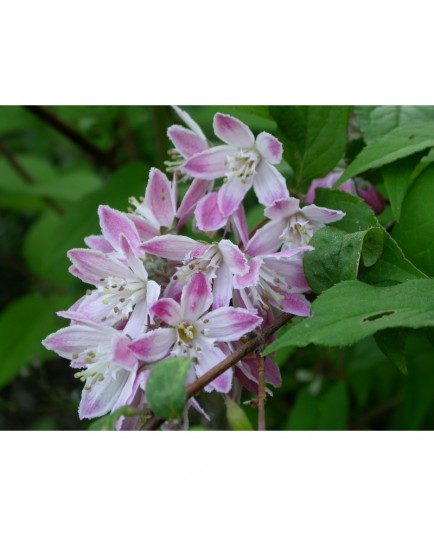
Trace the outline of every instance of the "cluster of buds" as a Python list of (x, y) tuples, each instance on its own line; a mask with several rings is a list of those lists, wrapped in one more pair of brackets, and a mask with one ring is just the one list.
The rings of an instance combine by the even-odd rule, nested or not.
[[(215, 135), (224, 143), (212, 147), (199, 127), (185, 111), (174, 108), (186, 126), (174, 125), (167, 130), (174, 147), (166, 171), (171, 177), (156, 168), (151, 169), (144, 198), (130, 198), (131, 209), (123, 213), (107, 206), (100, 206), (98, 212), (102, 234), (85, 238), (86, 247), (68, 251), (72, 274), (93, 287), (67, 311), (57, 313), (70, 321), (70, 325), (48, 336), (43, 342), (45, 347), (68, 359), (84, 385), (79, 410), (79, 418), (97, 418), (126, 405), (145, 410), (147, 406), (146, 389), (147, 379), (156, 363), (169, 357), (188, 357), (192, 363), (186, 382), (192, 383), (238, 348), (245, 335), (269, 325), (283, 312), (299, 316), (310, 316), (309, 288), (303, 271), (303, 255), (314, 248), (308, 244), (312, 236), (320, 227), (343, 218), (344, 212), (309, 205), (301, 207), (298, 199), (290, 195), (284, 178), (275, 166), (282, 160), (282, 144), (272, 135), (262, 131), (256, 138), (246, 125), (234, 117), (217, 112), (213, 123)], [(207, 385), (205, 390), (228, 394), (241, 385), (256, 394), (258, 390), (258, 363), (251, 354)], [(250, 234), (242, 202), (251, 186), (269, 221)], [(279, 369), (270, 356), (265, 359), (265, 378), (268, 385), (278, 387), (281, 382)], [(193, 217), (195, 231), (203, 233), (203, 241), (182, 234), (185, 223)], [(192, 179), (186, 194), (178, 207), (177, 184)], [(118, 428), (138, 427), (138, 419), (120, 418)], [(188, 404), (206, 417), (206, 413), (194, 398)]]

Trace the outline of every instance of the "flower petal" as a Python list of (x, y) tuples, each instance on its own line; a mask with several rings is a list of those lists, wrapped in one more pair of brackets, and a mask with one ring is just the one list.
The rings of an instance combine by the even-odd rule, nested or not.
[(284, 177), (270, 164), (266, 161), (262, 161), (259, 165), (253, 178), (253, 187), (260, 203), (266, 206), (271, 206), (277, 201), (289, 198), (289, 194)]
[(221, 307), (228, 306), (232, 297), (233, 289), (233, 276), (229, 268), (226, 264), (222, 264), (216, 271), (216, 276), (213, 281), (213, 294), (214, 298), (213, 305), (213, 310)]
[(183, 290), (181, 298), (181, 314), (183, 319), (193, 321), (197, 319), (207, 311), (213, 302), (213, 296), (211, 290), (211, 286), (202, 272), (199, 272), (193, 276)]
[(200, 321), (201, 325), (205, 331), (205, 336), (214, 340), (224, 342), (235, 341), (239, 340), (242, 336), (254, 329), (262, 323), (262, 319), (254, 313), (242, 308), (226, 307), (221, 307), (206, 314)]
[[(225, 353), (219, 348), (210, 344), (203, 336), (199, 341), (202, 348), (202, 351), (198, 357), (198, 363), (194, 366), (197, 376), (201, 377), (212, 368), (226, 358)], [(233, 372), (232, 368), (229, 369), (205, 387), (206, 392), (214, 390), (225, 393), (229, 392), (232, 385)]]
[(259, 275), (260, 269), (263, 261), (259, 258), (252, 258), (249, 262), (249, 272), (243, 275), (239, 275), (235, 276), (234, 281), (234, 289), (243, 289), (247, 287), (256, 286), (259, 280)]
[(223, 216), (228, 217), (234, 213), (239, 207), (252, 184), (252, 178), (248, 179), (244, 184), (242, 181), (235, 177), (230, 179), (225, 183), (223, 184), (218, 193), (218, 204), (220, 211)]
[(296, 315), (296, 316), (309, 317), (311, 313), (311, 306), (310, 302), (306, 299), (304, 295), (300, 294), (284, 294), (284, 299), (281, 305), (283, 311)]
[(193, 249), (200, 244), (196, 241), (186, 236), (164, 235), (150, 240), (143, 245), (142, 248), (145, 252), (155, 255), (163, 257), (169, 260), (181, 261)]
[(251, 147), (254, 145), (255, 140), (253, 134), (247, 125), (232, 116), (220, 113), (218, 113), (214, 116), (213, 125), (215, 135), (220, 139), (229, 145), (240, 148)]
[(104, 237), (117, 251), (119, 248), (119, 243), (120, 235), (124, 234), (128, 239), (134, 248), (140, 244), (140, 240), (136, 228), (127, 215), (106, 205), (100, 205), (98, 209), (100, 224)]
[(158, 301), (152, 306), (151, 311), (154, 315), (161, 319), (166, 323), (171, 326), (175, 326), (182, 321), (181, 308), (177, 302), (171, 298), (163, 298)]
[(138, 257), (132, 247), (129, 241), (125, 235), (121, 234), (120, 239), (120, 248), (124, 255), (127, 262), (129, 266), (136, 276), (144, 281), (147, 281), (148, 275), (142, 261)]
[(345, 215), (345, 213), (339, 210), (334, 210), (316, 206), (315, 204), (306, 206), (301, 209), (302, 214), (307, 218), (312, 221), (320, 222), (325, 223), (330, 223), (341, 220)]
[(159, 226), (153, 224), (149, 221), (137, 215), (133, 214), (128, 214), (128, 218), (132, 221), (138, 233), (139, 237), (141, 241), (146, 241), (160, 235), (160, 230)]
[(224, 145), (211, 148), (190, 158), (181, 168), (187, 174), (200, 179), (213, 180), (225, 176), (227, 172), (227, 167), (226, 163), (227, 157), (235, 154), (237, 149)]
[(126, 265), (115, 259), (113, 255), (94, 250), (82, 249), (72, 249), (67, 254), (74, 267), (78, 270), (79, 276), (84, 282), (99, 286), (108, 276), (117, 276), (125, 278), (131, 276), (131, 272)]
[(284, 219), (271, 221), (257, 230), (246, 246), (246, 253), (250, 256), (258, 256), (273, 253), (279, 249), (282, 244), (283, 240), (280, 238), (287, 225)]
[(171, 185), (165, 174), (156, 168), (152, 168), (150, 171), (148, 184), (146, 190), (144, 203), (151, 212), (153, 216), (160, 226), (168, 228), (172, 226), (175, 215), (176, 207), (174, 206), (172, 198)]
[(282, 219), (291, 216), (300, 210), (300, 203), (299, 199), (292, 197), (286, 197), (282, 199), (275, 202), (270, 206), (265, 209), (265, 216), (273, 220), (278, 219)]
[(219, 242), (218, 247), (223, 257), (224, 262), (229, 268), (232, 273), (238, 275), (242, 275), (246, 274), (249, 270), (248, 262), (245, 256), (235, 244), (226, 239), (224, 239)]
[(208, 149), (208, 143), (203, 138), (199, 136), (191, 130), (179, 125), (172, 125), (167, 131), (167, 135), (181, 155), (188, 158), (198, 153)]
[(178, 231), (186, 222), (193, 213), (195, 208), (198, 203), (205, 195), (212, 183), (206, 180), (198, 179), (194, 179), (182, 200), (181, 204), (176, 215), (180, 220), (177, 227)]
[(206, 137), (203, 132), (199, 125), (194, 121), (188, 113), (177, 106), (172, 106), (172, 107), (178, 115), (190, 129), (200, 137), (206, 141)]
[(245, 246), (249, 240), (249, 233), (247, 223), (246, 216), (243, 204), (240, 204), (237, 210), (231, 215), (232, 221), (232, 229), (235, 235), (238, 242), (241, 242), (242, 246)]
[(116, 332), (114, 329), (101, 327), (101, 329), (97, 329), (86, 325), (74, 324), (73, 325), (63, 328), (45, 338), (42, 342), (43, 346), (49, 350), (55, 351), (60, 356), (71, 360), (74, 354), (86, 351), (90, 348), (95, 348), (106, 342), (109, 342), (116, 337)]
[(113, 252), (114, 250), (112, 246), (103, 236), (99, 235), (90, 235), (84, 239), (85, 244), (90, 248), (96, 250), (104, 252), (109, 253)]
[(276, 138), (270, 134), (266, 132), (261, 132), (256, 139), (256, 146), (261, 155), (269, 162), (272, 164), (279, 164), (282, 159), (283, 151), (283, 147), (281, 142)]
[(176, 330), (173, 328), (158, 328), (149, 332), (129, 345), (129, 349), (141, 360), (147, 362), (151, 362), (159, 360), (166, 356), (169, 352), (171, 348), (176, 341)]
[(228, 218), (221, 214), (218, 204), (218, 192), (212, 192), (201, 199), (198, 203), (195, 212), (196, 222), (198, 229), (205, 232), (214, 231), (220, 229), (226, 225)]

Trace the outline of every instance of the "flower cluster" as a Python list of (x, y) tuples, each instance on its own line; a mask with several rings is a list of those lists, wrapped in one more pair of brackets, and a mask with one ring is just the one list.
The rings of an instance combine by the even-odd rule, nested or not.
[[(271, 134), (262, 131), (256, 138), (246, 125), (234, 117), (217, 112), (213, 124), (215, 135), (223, 143), (212, 146), (199, 127), (185, 111), (174, 108), (186, 126), (174, 125), (167, 130), (174, 147), (166, 171), (171, 177), (156, 168), (151, 169), (144, 198), (130, 198), (131, 207), (128, 212), (121, 212), (107, 206), (100, 206), (98, 212), (102, 235), (86, 237), (87, 248), (69, 250), (70, 272), (93, 288), (68, 310), (57, 313), (70, 321), (70, 325), (48, 336), (43, 342), (45, 347), (68, 359), (84, 385), (79, 410), (79, 418), (95, 418), (114, 411), (125, 405), (147, 410), (146, 385), (154, 364), (170, 356), (188, 357), (192, 363), (187, 380), (190, 384), (239, 347), (244, 336), (256, 329), (268, 326), (282, 312), (309, 317), (311, 304), (305, 296), (310, 290), (303, 271), (303, 255), (313, 249), (309, 244), (310, 238), (320, 227), (343, 218), (344, 212), (309, 205), (301, 207), (298, 199), (290, 195), (284, 178), (276, 167), (282, 159), (282, 144)], [(240, 384), (255, 394), (258, 389), (258, 362), (251, 354), (207, 385), (206, 390), (228, 393)], [(268, 222), (250, 234), (242, 201), (251, 187), (263, 209)], [(279, 371), (271, 356), (265, 359), (265, 375), (268, 385), (279, 386), (281, 382)], [(186, 222), (193, 217), (196, 231), (205, 233), (202, 241), (180, 233)], [(177, 198), (178, 183), (192, 181), (179, 206)], [(137, 419), (119, 419), (118, 427), (138, 427)], [(207, 416), (194, 398), (188, 404)]]

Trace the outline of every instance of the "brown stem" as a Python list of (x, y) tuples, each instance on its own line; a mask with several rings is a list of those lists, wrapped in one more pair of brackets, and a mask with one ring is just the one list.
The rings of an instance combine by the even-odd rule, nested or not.
[[(187, 387), (187, 400), (197, 394), (207, 385), (212, 381), (245, 357), (261, 348), (271, 336), (294, 316), (288, 313), (283, 313), (275, 322), (263, 330), (263, 332), (254, 334), (251, 338), (234, 352), (203, 375)], [(154, 430), (163, 424), (165, 420), (157, 416), (153, 416), (143, 429), (146, 430)]]
[(260, 353), (258, 356), (258, 431), (266, 431), (265, 405), (266, 396), (265, 383), (265, 358)]
[(66, 123), (50, 110), (42, 106), (36, 106), (23, 106), (30, 112), (59, 132), (91, 156), (95, 160), (99, 163), (108, 164), (112, 162), (114, 155), (114, 151), (112, 150), (105, 152), (88, 140)]
[(249, 238), (252, 238), (256, 231), (265, 225), (269, 220), (269, 219), (265, 217), (251, 230), (249, 234)]
[[(27, 184), (31, 185), (35, 185), (36, 181), (32, 175), (19, 163), (9, 149), (0, 141), (0, 154), (2, 154), (11, 167), (15, 170), (20, 178)], [(64, 215), (64, 211), (61, 205), (56, 202), (55, 200), (45, 196), (42, 197), (46, 204), (52, 208), (56, 212), (60, 215)]]

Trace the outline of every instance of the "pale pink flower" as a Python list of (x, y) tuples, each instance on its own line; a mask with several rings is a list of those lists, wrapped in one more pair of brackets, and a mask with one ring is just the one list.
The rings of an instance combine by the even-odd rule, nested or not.
[[(226, 144), (211, 148), (189, 158), (182, 168), (184, 172), (196, 178), (210, 180), (225, 177), (223, 185), (218, 192), (217, 203), (222, 218), (226, 218), (236, 211), (249, 189), (253, 186), (260, 203), (266, 206), (272, 205), (275, 201), (289, 196), (284, 177), (275, 169), (274, 165), (280, 163), (282, 156), (282, 144), (271, 134), (264, 132), (260, 133), (256, 139), (250, 129), (238, 119), (228, 115), (216, 113), (213, 124), (215, 135)], [(206, 227), (206, 222), (202, 220)]]
[[(180, 303), (170, 298), (161, 299), (152, 308), (153, 314), (158, 317), (171, 327), (170, 341), (174, 344), (173, 355), (189, 357), (193, 360), (195, 373), (197, 377), (201, 376), (225, 358), (225, 353), (219, 348), (219, 344), (238, 340), (244, 335), (259, 326), (262, 320), (257, 314), (242, 308), (224, 307), (208, 312), (213, 302), (213, 297), (210, 284), (203, 274), (199, 272), (193, 276), (182, 292)], [(215, 390), (227, 393), (231, 388), (233, 372), (231, 368), (207, 386), (206, 390)]]

